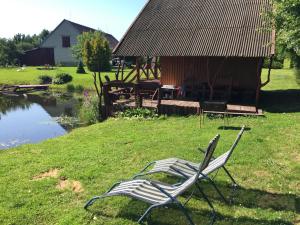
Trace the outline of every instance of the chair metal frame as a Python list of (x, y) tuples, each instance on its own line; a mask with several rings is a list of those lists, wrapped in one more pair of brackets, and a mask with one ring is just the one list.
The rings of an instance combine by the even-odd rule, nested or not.
[[(145, 219), (151, 212), (154, 208), (163, 207), (169, 205), (176, 205), (182, 212), (185, 216), (187, 220), (190, 225), (195, 225), (192, 219), (184, 205), (176, 198), (183, 193), (193, 185), (195, 185), (212, 210), (212, 217), (211, 224), (213, 224), (215, 220), (216, 213), (214, 208), (212, 204), (208, 198), (204, 193), (200, 187), (198, 183), (198, 178), (203, 170), (208, 166), (220, 136), (218, 134), (209, 144), (204, 158), (202, 162), (199, 166), (199, 168), (194, 176), (187, 178), (187, 180), (180, 185), (176, 186), (172, 185), (167, 186), (174, 189), (172, 191), (180, 191), (173, 193), (173, 195), (159, 185), (163, 183), (161, 183), (149, 180), (141, 180), (147, 182), (153, 187), (157, 189), (160, 193), (164, 195), (167, 200), (159, 203), (153, 204), (147, 209), (143, 215), (139, 218), (138, 223), (142, 223)], [(138, 199), (143, 201), (141, 198), (135, 197), (125, 192), (124, 189), (119, 191), (119, 193), (114, 193), (110, 194), (113, 190), (123, 183), (124, 185), (125, 181), (121, 182), (116, 182), (106, 193), (100, 196), (95, 196), (85, 204), (84, 209), (88, 209), (88, 207), (92, 205), (96, 200), (119, 195), (126, 195), (130, 197)], [(133, 182), (136, 180), (131, 180), (128, 182)]]

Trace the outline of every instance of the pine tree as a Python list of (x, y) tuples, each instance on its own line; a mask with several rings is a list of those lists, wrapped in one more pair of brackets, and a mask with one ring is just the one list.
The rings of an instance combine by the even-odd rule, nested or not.
[(83, 63), (82, 62), (81, 60), (78, 65), (76, 73), (79, 74), (86, 74)]
[(86, 40), (84, 45), (83, 54), (82, 53), (84, 63), (93, 74), (94, 85), (98, 96), (99, 102), (98, 106), (99, 112), (99, 120), (103, 119), (102, 107), (103, 85), (101, 76), (101, 72), (104, 72), (110, 70), (110, 66), (111, 50), (110, 50), (108, 42), (100, 32), (96, 32), (98, 33), (90, 40)]

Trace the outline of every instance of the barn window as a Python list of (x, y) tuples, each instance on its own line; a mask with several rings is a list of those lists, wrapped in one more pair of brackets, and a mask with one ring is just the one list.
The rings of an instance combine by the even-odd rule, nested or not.
[(63, 36), (62, 39), (62, 47), (65, 48), (69, 48), (71, 46), (70, 41), (70, 36)]

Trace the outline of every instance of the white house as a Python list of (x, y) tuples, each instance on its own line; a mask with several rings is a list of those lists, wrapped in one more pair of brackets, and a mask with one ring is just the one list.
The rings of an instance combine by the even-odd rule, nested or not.
[[(26, 52), (23, 63), (27, 65), (31, 65), (35, 66), (38, 65), (51, 64), (69, 66), (75, 65), (79, 62), (72, 56), (72, 46), (77, 45), (77, 36), (85, 32), (95, 31), (95, 29), (78, 24), (65, 19), (48, 35), (48, 36), (41, 44), (39, 48)], [(118, 44), (118, 40), (110, 34), (104, 33), (104, 37), (105, 36), (109, 42), (111, 49), (112, 49)]]

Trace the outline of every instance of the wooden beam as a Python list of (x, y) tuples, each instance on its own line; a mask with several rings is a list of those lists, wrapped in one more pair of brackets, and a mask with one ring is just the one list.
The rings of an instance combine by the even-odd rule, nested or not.
[(213, 80), (211, 82), (210, 78), (210, 74), (209, 70), (210, 72), (209, 63), (209, 56), (207, 59), (207, 73), (208, 85), (210, 89), (210, 94), (209, 99), (211, 100), (213, 99), (214, 91), (214, 86), (218, 76), (221, 71), (221, 69), (222, 69), (227, 58), (225, 57), (222, 62), (217, 71), (213, 76)]
[(109, 91), (111, 88), (109, 84), (107, 83), (103, 85), (103, 95), (104, 103), (105, 113), (104, 118), (107, 118), (112, 115), (113, 105), (112, 100), (110, 96)]
[(153, 76), (154, 74), (155, 79), (158, 79), (158, 64), (157, 66), (158, 62), (158, 57), (155, 57), (155, 62)]
[(122, 82), (124, 80), (124, 76), (125, 62), (125, 56), (121, 62), (123, 61), (122, 65), (122, 69), (121, 76)]
[(136, 71), (136, 67), (134, 68), (133, 68), (125, 78), (126, 79), (123, 79), (124, 82), (127, 81), (128, 78)]
[(258, 62), (257, 75), (258, 82), (257, 86), (256, 95), (256, 106), (258, 106), (259, 102), (261, 87), (261, 76), (262, 70), (264, 59), (262, 58), (260, 58)]
[[(150, 59), (148, 55), (146, 62), (145, 66), (146, 64), (146, 78), (149, 79), (149, 61)], [(151, 62), (150, 65), (151, 67)]]
[(268, 74), (267, 81), (260, 85), (262, 86), (259, 88), (261, 88), (267, 85), (271, 80), (270, 76), (271, 78), (271, 73), (273, 61), (274, 60), (274, 56), (273, 54), (270, 58), (270, 62), (268, 70)]
[(116, 74), (115, 73), (116, 80), (119, 80), (119, 75), (121, 67), (121, 62), (119, 62), (118, 68)]
[(140, 81), (140, 58), (138, 57), (136, 57), (136, 65), (137, 77), (137, 81)]

